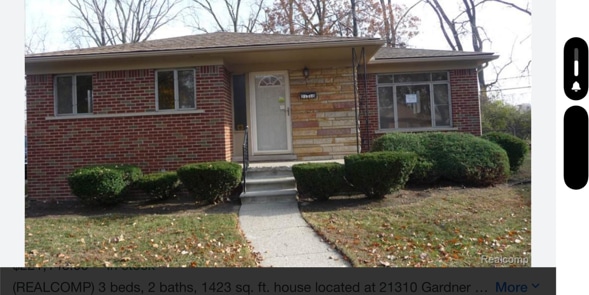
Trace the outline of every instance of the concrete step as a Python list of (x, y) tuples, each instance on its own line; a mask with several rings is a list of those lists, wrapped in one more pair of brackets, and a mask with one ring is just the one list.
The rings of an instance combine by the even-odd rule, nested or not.
[(261, 167), (248, 169), (246, 181), (245, 192), (240, 196), (243, 203), (250, 203), (290, 201), (296, 200), (297, 193), (295, 180), (290, 167)]
[(289, 189), (270, 190), (258, 191), (246, 191), (246, 193), (242, 193), (240, 197), (242, 203), (259, 203), (272, 202), (291, 201), (296, 200), (297, 191), (294, 187)]
[(276, 178), (293, 177), (293, 175), (290, 167), (265, 167), (261, 168), (249, 168), (246, 174), (248, 179), (267, 179)]
[(254, 191), (277, 190), (288, 189), (296, 187), (296, 183), (294, 177), (290, 176), (284, 176), (280, 177), (260, 178), (248, 178), (246, 181), (246, 192)]

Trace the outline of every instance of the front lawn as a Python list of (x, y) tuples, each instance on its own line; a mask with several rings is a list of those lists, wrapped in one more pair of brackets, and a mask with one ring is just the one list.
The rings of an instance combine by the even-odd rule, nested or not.
[(56, 267), (60, 266), (101, 267), (233, 267), (253, 267), (257, 265), (255, 256), (252, 252), (238, 227), (237, 215), (233, 213), (217, 214), (192, 213), (186, 214), (152, 215), (148, 214), (136, 215), (70, 216), (26, 218), (25, 263), (26, 267)]
[[(428, 188), (408, 188), (380, 200), (370, 200), (360, 196), (333, 197), (326, 201), (300, 201), (302, 215), (320, 235), (335, 246), (357, 267), (459, 267), (530, 266), (531, 254), (531, 231), (530, 160), (529, 156), (518, 174), (512, 176), (509, 184), (485, 188), (464, 188), (460, 186), (443, 186)], [(239, 230), (236, 202), (198, 207), (192, 199), (180, 199), (159, 203), (129, 202), (110, 209), (95, 209), (61, 203), (38, 206), (28, 205), (25, 223), (25, 266), (30, 267), (87, 266), (112, 267), (256, 267), (258, 258)]]
[(345, 197), (333, 197), (327, 202), (301, 202), (301, 209), (304, 217), (317, 232), (349, 258), (353, 266), (362, 267), (522, 267), (531, 266), (531, 228), (530, 161), (528, 157), (521, 171), (512, 177), (512, 182), (521, 183), (517, 185), (501, 185), (485, 188), (463, 188), (459, 186), (451, 186), (423, 189), (405, 189), (382, 200), (368, 200), (360, 196), (355, 198)]

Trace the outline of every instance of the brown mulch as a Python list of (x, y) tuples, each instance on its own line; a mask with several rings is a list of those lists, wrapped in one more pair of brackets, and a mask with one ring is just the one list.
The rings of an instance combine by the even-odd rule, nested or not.
[[(66, 201), (44, 201), (26, 200), (25, 211), (25, 217), (30, 218), (52, 216), (63, 216), (67, 215), (78, 216), (97, 216), (109, 214), (137, 215), (142, 214), (182, 214), (205, 213), (209, 214), (222, 213), (238, 213), (240, 206), (239, 194), (242, 190), (236, 189), (223, 203), (213, 204), (205, 202), (196, 202), (194, 198), (186, 193), (181, 193), (178, 197), (166, 200), (153, 201), (139, 194), (122, 203), (115, 206), (107, 207), (86, 206), (74, 198)], [(328, 201), (316, 201), (305, 198), (299, 198), (299, 204), (302, 210), (307, 212), (344, 210), (348, 208), (363, 208), (368, 209), (378, 207), (386, 207), (417, 202), (429, 197), (441, 190), (455, 190), (468, 189), (455, 183), (439, 183), (433, 187), (408, 187), (388, 196), (384, 199), (368, 199), (361, 195), (355, 194), (331, 197)], [(530, 182), (528, 178), (523, 181), (519, 179), (510, 181), (506, 186), (526, 184)]]
[(104, 207), (98, 206), (88, 206), (81, 203), (75, 198), (68, 200), (25, 200), (25, 218), (46, 217), (55, 216), (55, 217), (68, 215), (77, 216), (97, 216), (109, 214), (142, 215), (140, 214), (181, 214), (204, 213), (212, 214), (219, 213), (237, 213), (241, 203), (234, 193), (223, 202), (218, 204), (211, 204), (207, 202), (198, 202), (192, 197), (186, 194), (182, 194), (178, 197), (165, 200), (152, 200), (144, 196), (135, 196), (117, 205)]

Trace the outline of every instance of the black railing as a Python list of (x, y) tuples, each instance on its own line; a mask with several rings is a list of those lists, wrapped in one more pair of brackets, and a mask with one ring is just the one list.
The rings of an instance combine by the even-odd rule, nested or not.
[(248, 129), (248, 125), (247, 127), (246, 125), (244, 134), (243, 151), (243, 162), (242, 179), (243, 181), (242, 190), (244, 194), (246, 191), (246, 180), (247, 172), (249, 165), (249, 144)]

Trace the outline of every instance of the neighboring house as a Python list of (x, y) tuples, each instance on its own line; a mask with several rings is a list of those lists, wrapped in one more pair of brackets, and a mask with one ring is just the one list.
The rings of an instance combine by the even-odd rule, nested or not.
[(498, 57), (490, 53), (384, 48), (380, 39), (233, 33), (213, 33), (149, 41), (140, 43), (27, 55), (25, 59), (27, 94), (28, 192), (30, 198), (71, 198), (66, 178), (74, 169), (90, 164), (121, 163), (138, 165), (146, 173), (164, 170), (174, 170), (187, 163), (217, 160), (241, 161), (246, 126), (248, 126), (250, 161), (334, 159), (368, 149), (375, 138), (387, 132), (452, 130), (480, 135), (481, 131), (476, 67)]

